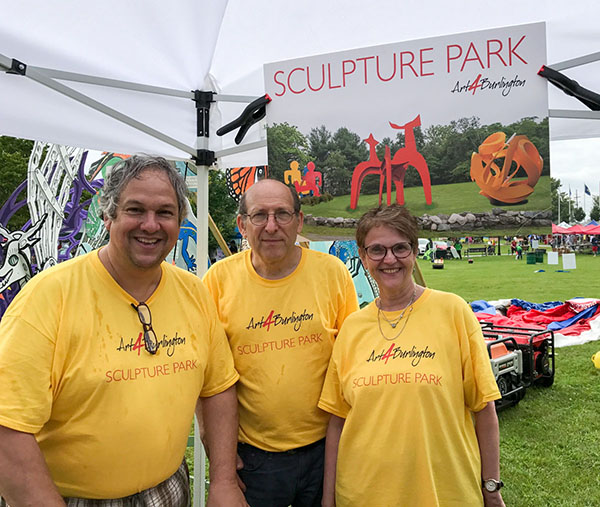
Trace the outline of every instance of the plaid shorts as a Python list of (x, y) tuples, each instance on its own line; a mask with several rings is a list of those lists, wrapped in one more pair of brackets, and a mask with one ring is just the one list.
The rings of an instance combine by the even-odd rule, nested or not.
[[(67, 498), (64, 499), (68, 507), (190, 507), (191, 498), (189, 480), (189, 473), (185, 457), (182, 464), (174, 474), (158, 485), (129, 496), (116, 499), (101, 499)], [(8, 507), (4, 500), (0, 498), (0, 507)]]

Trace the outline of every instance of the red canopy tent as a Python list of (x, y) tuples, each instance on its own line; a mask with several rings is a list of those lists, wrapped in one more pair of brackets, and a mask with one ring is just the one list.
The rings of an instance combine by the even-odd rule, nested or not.
[(586, 233), (587, 234), (600, 235), (600, 225), (592, 226), (589, 225), (585, 227), (587, 228)]
[(566, 228), (558, 226), (559, 225), (552, 224), (552, 234), (584, 234), (591, 235), (600, 234), (600, 225), (585, 225), (587, 226), (580, 225), (576, 225)]
[(557, 225), (556, 224), (552, 224), (552, 233), (555, 234), (569, 234), (568, 229), (569, 228), (564, 228)]

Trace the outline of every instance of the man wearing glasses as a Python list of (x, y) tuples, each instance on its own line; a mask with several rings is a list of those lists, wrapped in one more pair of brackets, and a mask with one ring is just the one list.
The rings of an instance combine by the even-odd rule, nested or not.
[(206, 443), (211, 460), (211, 485), (208, 505), (247, 506), (238, 484), (235, 470), (237, 425), (235, 383), (238, 378), (227, 341), (210, 296), (196, 277), (163, 261), (177, 240), (179, 228), (187, 212), (185, 181), (163, 158), (134, 156), (114, 167), (106, 181), (99, 204), (110, 236), (109, 245), (38, 274), (24, 287), (4, 314), (0, 327), (0, 491), (9, 505), (70, 506), (188, 506), (190, 501), (189, 479), (184, 454), (197, 400), (203, 408)]
[(295, 246), (296, 236), (302, 230), (303, 218), (297, 193), (280, 182), (273, 180), (260, 180), (242, 196), (237, 223), (240, 231), (250, 244), (251, 249), (218, 262), (207, 273), (204, 280), (214, 298), (228, 337), (240, 379), (237, 387), (240, 418), (238, 453), (243, 464), (238, 473), (246, 488), (246, 500), (254, 507), (305, 507), (320, 506), (322, 493), (324, 439), (329, 416), (317, 406), (334, 339), (344, 319), (358, 308), (356, 293), (349, 272), (343, 263), (333, 256)]

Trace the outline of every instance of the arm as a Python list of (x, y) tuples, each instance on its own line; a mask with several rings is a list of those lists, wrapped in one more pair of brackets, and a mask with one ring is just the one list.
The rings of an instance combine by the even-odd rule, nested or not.
[(336, 471), (337, 459), (340, 436), (346, 419), (331, 415), (326, 435), (324, 477), (322, 507), (331, 507), (335, 506), (335, 493)]
[[(475, 413), (475, 428), (479, 446), (481, 459), (481, 474), (483, 479), (500, 479), (499, 454), (499, 427), (494, 402), (489, 402), (481, 411)], [(503, 507), (504, 505), (500, 491), (491, 493), (483, 489), (484, 502), (486, 507), (498, 506)]]
[(42, 505), (49, 507), (64, 507), (65, 503), (52, 480), (43, 456), (33, 435), (10, 429), (4, 426), (0, 426), (0, 493), (11, 507)]
[(203, 440), (209, 460), (210, 485), (207, 507), (219, 507), (247, 506), (244, 496), (237, 483), (236, 461), (238, 425), (237, 404), (237, 397), (234, 385), (219, 394), (201, 399), (201, 411), (200, 416), (203, 421)]

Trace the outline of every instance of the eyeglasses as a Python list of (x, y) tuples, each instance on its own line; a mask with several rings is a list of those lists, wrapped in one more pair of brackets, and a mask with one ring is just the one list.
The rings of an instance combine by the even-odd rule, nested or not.
[(137, 311), (138, 317), (143, 327), (145, 348), (149, 353), (153, 355), (157, 353), (159, 345), (156, 335), (152, 327), (152, 319), (150, 309), (145, 303), (141, 303), (138, 305), (131, 303), (131, 306)]
[(244, 216), (248, 217), (251, 223), (256, 226), (260, 226), (265, 225), (268, 221), (269, 216), (273, 216), (278, 225), (286, 225), (292, 221), (292, 219), (296, 213), (291, 212), (286, 210), (280, 210), (273, 213), (259, 212), (251, 214), (244, 214)]
[(402, 259), (408, 257), (412, 251), (412, 245), (408, 242), (399, 242), (390, 247), (379, 244), (374, 244), (364, 248), (367, 255), (372, 261), (382, 261), (386, 256), (388, 251), (391, 251), (394, 256), (398, 259)]

